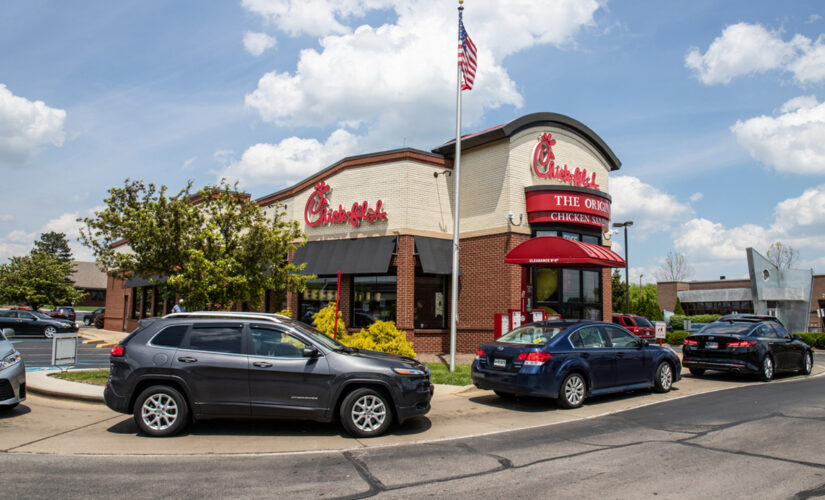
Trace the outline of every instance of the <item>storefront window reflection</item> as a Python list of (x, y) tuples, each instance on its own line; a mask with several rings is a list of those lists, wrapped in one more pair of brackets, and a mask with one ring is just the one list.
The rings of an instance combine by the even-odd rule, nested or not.
[(351, 326), (357, 328), (367, 327), (375, 321), (396, 321), (397, 288), (395, 275), (382, 275), (380, 276), (354, 276), (353, 281), (353, 293)]
[(307, 281), (307, 286), (300, 298), (299, 303), (298, 319), (303, 322), (312, 325), (313, 319), (313, 315), (323, 308), (327, 306), (329, 302), (335, 302), (336, 298), (337, 284), (337, 277), (322, 277)]
[(414, 327), (418, 329), (445, 329), (447, 325), (447, 277), (439, 275), (416, 275), (415, 280), (415, 300)]
[(602, 313), (601, 272), (597, 270), (565, 269), (546, 268), (534, 268), (533, 281), (535, 304), (532, 309), (542, 309), (548, 314), (559, 314), (565, 319), (584, 319), (601, 320)]

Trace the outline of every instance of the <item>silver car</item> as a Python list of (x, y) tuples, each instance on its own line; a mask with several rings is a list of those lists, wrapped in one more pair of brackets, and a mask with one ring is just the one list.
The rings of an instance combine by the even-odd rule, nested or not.
[(0, 332), (0, 410), (9, 410), (15, 407), (26, 398), (26, 391), (25, 366), (20, 353), (9, 340), (14, 334), (13, 329), (2, 329)]

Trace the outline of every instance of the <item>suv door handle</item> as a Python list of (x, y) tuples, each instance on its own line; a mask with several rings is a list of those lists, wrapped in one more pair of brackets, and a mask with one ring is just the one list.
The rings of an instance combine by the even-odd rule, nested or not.
[(267, 362), (253, 362), (253, 366), (261, 368), (268, 368), (272, 366), (272, 364)]
[(197, 359), (196, 358), (185, 356), (187, 357), (180, 357), (179, 356), (178, 361), (186, 363), (192, 363), (197, 361)]

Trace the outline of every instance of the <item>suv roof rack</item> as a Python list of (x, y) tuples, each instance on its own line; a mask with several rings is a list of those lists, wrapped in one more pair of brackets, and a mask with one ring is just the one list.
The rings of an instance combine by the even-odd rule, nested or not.
[(194, 312), (185, 312), (166, 314), (163, 318), (175, 319), (176, 318), (222, 318), (249, 319), (268, 320), (272, 322), (277, 322), (285, 320), (293, 320), (290, 317), (274, 313), (252, 312), (241, 312), (225, 311), (221, 312), (211, 311), (198, 311)]

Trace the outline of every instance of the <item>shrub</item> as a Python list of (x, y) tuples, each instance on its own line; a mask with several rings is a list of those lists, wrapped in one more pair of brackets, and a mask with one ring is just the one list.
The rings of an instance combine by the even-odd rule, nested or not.
[(667, 333), (666, 337), (665, 342), (671, 345), (682, 345), (686, 337), (692, 333), (681, 330), (675, 330), (675, 331)]
[(277, 314), (289, 317), (294, 319), (293, 314), (291, 310), (287, 308), (288, 309), (284, 309), (276, 313)]
[[(329, 337), (333, 337), (333, 332), (335, 329), (335, 302), (330, 302), (327, 306), (313, 315), (313, 324), (315, 328)], [(338, 311), (337, 334), (337, 338), (339, 339), (346, 334), (346, 326), (343, 319), (341, 310)]]
[(357, 348), (401, 355), (408, 357), (415, 357), (415, 353), (410, 342), (406, 338), (406, 334), (403, 330), (398, 330), (394, 322), (390, 321), (377, 321), (370, 325), (368, 330), (363, 329), (351, 335), (346, 335), (340, 338), (340, 341), (346, 345)]
[(825, 349), (825, 333), (815, 332), (813, 333), (800, 333), (796, 334), (799, 335), (805, 343), (812, 347), (820, 349)]
[(95, 318), (94, 322), (94, 326), (98, 329), (103, 329), (104, 327), (104, 314), (100, 314)]

